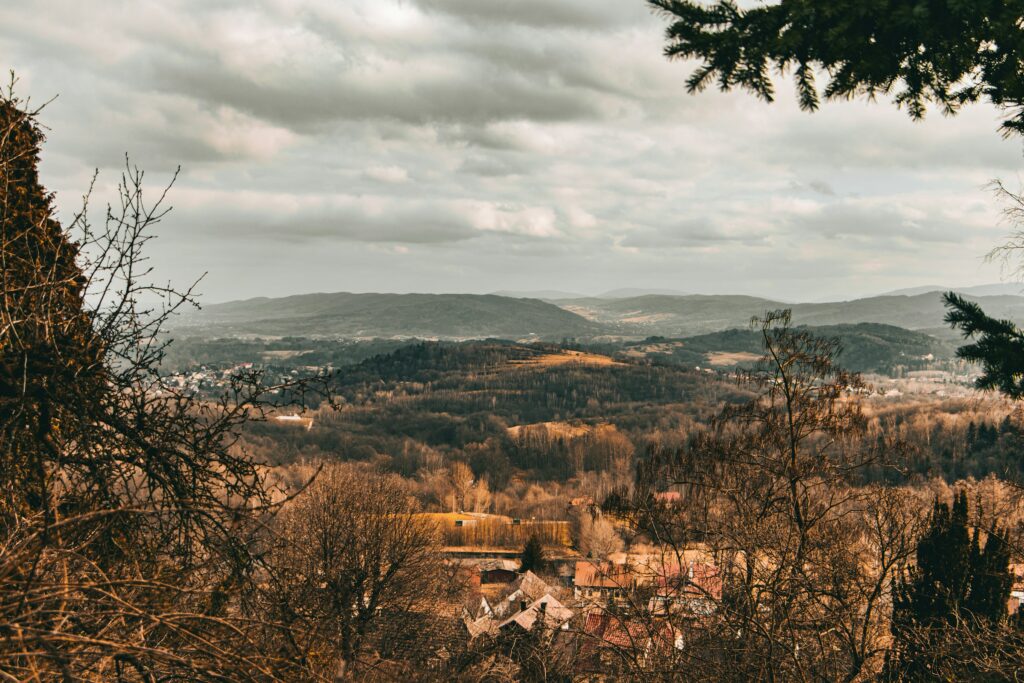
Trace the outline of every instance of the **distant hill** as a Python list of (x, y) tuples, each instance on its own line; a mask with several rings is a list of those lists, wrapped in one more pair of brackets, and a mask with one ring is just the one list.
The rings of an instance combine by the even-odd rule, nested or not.
[(180, 316), (172, 324), (172, 332), (223, 337), (256, 335), (267, 336), (350, 337), (408, 337), (453, 339), (485, 337), (559, 339), (566, 336), (586, 336), (600, 333), (600, 326), (558, 306), (535, 299), (517, 299), (492, 295), (442, 294), (385, 294), (321, 293), (277, 298), (259, 298), (206, 306), (201, 310)]
[[(861, 323), (806, 327), (815, 336), (838, 339), (842, 348), (837, 360), (842, 367), (853, 371), (888, 373), (898, 366), (914, 368), (924, 366), (932, 360), (951, 358), (954, 354), (954, 344), (937, 339), (927, 334), (894, 326), (875, 323)], [(653, 359), (664, 358), (686, 365), (725, 367), (748, 365), (763, 353), (761, 332), (748, 329), (731, 329), (723, 331), (674, 340), (657, 337), (626, 345), (630, 355), (642, 355)]]
[(596, 298), (609, 299), (618, 299), (631, 298), (640, 296), (653, 295), (686, 296), (686, 292), (670, 289), (654, 289), (632, 288), (621, 288), (608, 291), (598, 295)]
[(646, 295), (642, 296), (617, 299), (589, 298), (558, 302), (561, 306), (596, 322), (615, 326), (624, 332), (631, 330), (635, 332), (677, 337), (717, 331), (745, 326), (753, 315), (762, 315), (765, 311), (785, 307), (783, 303), (748, 296), (732, 295)]
[(912, 296), (927, 293), (952, 291), (971, 296), (1024, 296), (1024, 283), (998, 283), (965, 287), (954, 287), (935, 285), (928, 285), (897, 290), (885, 293), (881, 296)]
[(555, 301), (563, 299), (568, 299), (585, 298), (585, 295), (577, 293), (555, 290), (510, 291), (509, 290), (492, 292), (492, 295), (513, 298), (530, 298), (548, 301)]
[[(746, 327), (752, 317), (763, 315), (765, 311), (783, 308), (792, 308), (794, 324), (819, 326), (866, 322), (893, 325), (913, 330), (925, 330), (953, 340), (957, 335), (942, 323), (945, 312), (940, 291), (910, 296), (883, 296), (839, 302), (791, 304), (755, 297), (730, 295), (646, 296), (614, 300), (590, 298), (558, 302), (561, 306), (596, 322), (614, 327), (621, 331), (675, 337), (684, 337), (736, 328)], [(977, 301), (990, 315), (1024, 322), (1024, 296), (997, 296), (967, 297)]]
[[(262, 336), (266, 337), (293, 336), (360, 339), (375, 338), (557, 340), (564, 338), (593, 339), (597, 337), (645, 338), (652, 335), (679, 338), (749, 327), (750, 318), (781, 308), (792, 308), (794, 324), (816, 326), (874, 323), (924, 332), (951, 342), (960, 337), (943, 322), (945, 311), (939, 291), (920, 294), (882, 296), (838, 302), (791, 304), (757, 297), (734, 295), (648, 295), (618, 299), (589, 297), (548, 302), (537, 299), (465, 294), (312, 294), (278, 298), (259, 298), (213, 305), (175, 318), (170, 330), (178, 336), (233, 337)], [(1024, 323), (1024, 296), (971, 296), (991, 315)]]
[(920, 286), (898, 289), (882, 293), (880, 296), (914, 296), (934, 292), (942, 292), (949, 291), (949, 288), (939, 285), (924, 285)]

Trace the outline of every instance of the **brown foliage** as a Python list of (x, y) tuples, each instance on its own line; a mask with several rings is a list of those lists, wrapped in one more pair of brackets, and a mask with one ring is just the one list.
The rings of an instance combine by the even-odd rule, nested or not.
[[(161, 194), (151, 204), (143, 198), (142, 173), (129, 167), (122, 177), (118, 207), (109, 207), (103, 228), (94, 232), (85, 209), (66, 230), (52, 217), (52, 199), (36, 177), (41, 134), (35, 115), (9, 91), (0, 96), (0, 426), (0, 671), (16, 680), (274, 680), (277, 661), (249, 636), (244, 590), (256, 564), (250, 533), (258, 511), (271, 501), (260, 468), (233, 448), (238, 426), (260, 415), (269, 394), (258, 376), (238, 377), (220, 403), (204, 403), (164, 385), (157, 370), (164, 347), (158, 336), (164, 320), (190, 296), (148, 286), (141, 253), (149, 229), (166, 214)], [(138, 305), (142, 295), (163, 295), (164, 308), (149, 311)]]

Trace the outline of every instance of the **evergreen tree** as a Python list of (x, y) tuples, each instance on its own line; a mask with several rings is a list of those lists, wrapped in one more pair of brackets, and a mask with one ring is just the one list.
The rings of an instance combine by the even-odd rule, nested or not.
[(949, 310), (944, 318), (953, 328), (959, 328), (965, 338), (972, 342), (957, 349), (957, 357), (982, 365), (982, 374), (976, 381), (976, 387), (983, 389), (994, 389), (1013, 399), (1024, 398), (1024, 333), (1010, 320), (999, 320), (986, 315), (979, 305), (950, 291), (943, 297)]
[[(922, 119), (929, 104), (934, 104), (946, 115), (956, 114), (964, 104), (987, 100), (1008, 113), (1001, 126), (1004, 135), (1024, 134), (1024, 76), (1019, 3), (996, 0), (911, 2), (848, 0), (785, 0), (742, 7), (732, 0), (707, 3), (696, 0), (647, 0), (670, 20), (664, 52), (669, 58), (701, 61), (686, 83), (691, 94), (715, 84), (723, 91), (741, 88), (769, 102), (775, 99), (774, 71), (793, 74), (800, 106), (807, 111), (817, 111), (821, 100), (888, 95), (914, 119)], [(977, 336), (977, 342), (958, 349), (958, 356), (981, 364), (985, 372), (978, 381), (979, 387), (997, 389), (1012, 398), (1024, 397), (1024, 333), (1011, 322), (987, 316), (978, 305), (951, 292), (944, 296), (948, 308), (947, 321), (969, 338)], [(999, 193), (1017, 205), (1008, 213), (1018, 219), (1024, 217), (1024, 198), (1011, 194), (998, 184)], [(822, 92), (816, 80), (823, 77), (828, 81)]]
[(979, 628), (1004, 622), (1012, 577), (1009, 570), (1009, 547), (997, 528), (990, 530), (983, 548), (978, 528), (970, 533), (967, 494), (962, 491), (954, 496), (952, 508), (944, 502), (935, 501), (928, 529), (918, 543), (915, 565), (895, 587), (892, 624), (893, 646), (885, 673), (886, 680), (916, 681), (931, 680), (930, 672), (936, 659), (943, 657), (943, 643), (956, 627)]
[[(996, 526), (987, 533), (987, 540), (983, 551), (977, 551), (972, 568), (971, 589), (966, 606), (967, 610), (977, 619), (993, 623), (1001, 623), (1007, 616), (1007, 603), (1013, 579), (1009, 566), (1010, 560), (1010, 549), (1005, 537)], [(973, 546), (977, 547), (979, 532), (976, 528)]]
[(1000, 424), (999, 431), (1001, 435), (1009, 434), (1014, 432), (1014, 426), (1012, 421), (1010, 415), (1006, 415)]
[(542, 566), (544, 562), (544, 549), (541, 540), (537, 534), (531, 534), (524, 546), (521, 556), (521, 561), (520, 572), (533, 571), (538, 571)]
[[(697, 0), (647, 0), (673, 22), (667, 28), (665, 54), (671, 58), (702, 60), (686, 84), (695, 93), (714, 83), (722, 90), (744, 89), (770, 102), (776, 94), (772, 71), (793, 74), (801, 108), (816, 111), (821, 100), (888, 95), (914, 119), (923, 118), (929, 102), (947, 114), (955, 114), (963, 104), (986, 100), (1004, 109), (1009, 116), (1002, 124), (1004, 134), (1024, 133), (1024, 89), (1021, 82), (1020, 4), (998, 0), (909, 2), (889, 0), (829, 0), (783, 0), (771, 3), (750, 3), (748, 8), (730, 0), (708, 3)], [(817, 85), (818, 77), (828, 80), (823, 93)]]

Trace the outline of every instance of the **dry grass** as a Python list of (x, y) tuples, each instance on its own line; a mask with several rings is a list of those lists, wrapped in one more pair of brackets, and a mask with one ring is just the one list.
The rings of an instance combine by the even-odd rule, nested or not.
[(748, 363), (754, 363), (760, 359), (762, 355), (748, 352), (712, 352), (707, 355), (708, 363), (713, 366), (729, 366)]
[(526, 431), (545, 430), (549, 436), (556, 438), (570, 439), (582, 437), (592, 432), (595, 429), (589, 425), (581, 424), (576, 425), (565, 422), (546, 422), (533, 424), (512, 426), (507, 429), (508, 435), (513, 439), (519, 439)]
[(311, 353), (312, 350), (308, 349), (299, 349), (297, 350), (272, 350), (262, 351), (261, 355), (264, 360), (284, 360), (294, 358), (306, 354)]
[(574, 364), (596, 367), (620, 366), (624, 364), (604, 355), (571, 350), (561, 351), (561, 352), (545, 354), (527, 359), (510, 361), (512, 365), (523, 367), (550, 367)]
[(672, 320), (675, 316), (670, 313), (661, 313), (645, 314), (641, 312), (627, 315), (626, 317), (621, 318), (619, 322), (637, 324), (650, 324)]

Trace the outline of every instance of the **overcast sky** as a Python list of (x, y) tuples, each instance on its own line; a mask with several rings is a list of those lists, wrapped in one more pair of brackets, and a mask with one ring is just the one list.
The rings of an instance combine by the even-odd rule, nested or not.
[(780, 100), (770, 106), (742, 93), (686, 95), (687, 65), (662, 59), (663, 22), (639, 0), (182, 0), (102, 2), (32, 0), (0, 3), (0, 65), (17, 70), (20, 94), (38, 103), (58, 95), (41, 117), (50, 130), (42, 170), (65, 218), (73, 212), (94, 168), (100, 169), (99, 196), (109, 197), (125, 152), (145, 170), (154, 191), (179, 163), (183, 171), (171, 195), (174, 211), (161, 226), (149, 252), (160, 276), (184, 284), (208, 270), (201, 288), (207, 301), (319, 291), (477, 292), (552, 289), (591, 293), (619, 287), (660, 287), (700, 293), (747, 293), (793, 300), (843, 299), (921, 283), (958, 286), (998, 281), (1000, 269), (981, 260), (1008, 230), (985, 183), (997, 177), (1019, 187), (1022, 145), (998, 137), (999, 112), (979, 105), (952, 120), (935, 114), (917, 124), (887, 103), (831, 103), (814, 116), (797, 111), (790, 83), (780, 84)]

